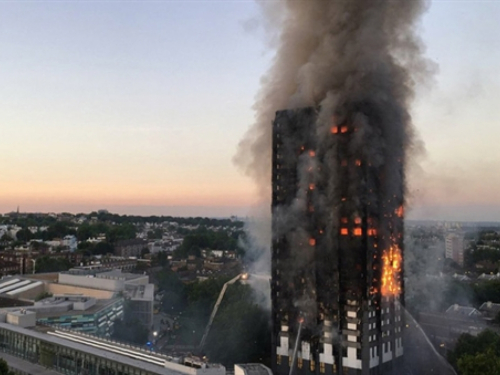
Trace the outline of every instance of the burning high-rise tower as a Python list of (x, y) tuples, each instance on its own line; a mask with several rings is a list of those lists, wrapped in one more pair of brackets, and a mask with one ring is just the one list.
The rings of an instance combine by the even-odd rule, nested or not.
[[(403, 208), (406, 185), (405, 168), (415, 148), (415, 140), (409, 108), (419, 79), (427, 75), (430, 66), (422, 56), (423, 45), (417, 34), (419, 17), (426, 8), (426, 0), (401, 1), (367, 0), (332, 1), (318, 0), (299, 1), (283, 0), (258, 2), (264, 9), (270, 29), (275, 25), (279, 30), (279, 38), (274, 34), (273, 43), (277, 48), (272, 68), (262, 81), (263, 85), (254, 107), (256, 113), (255, 122), (241, 143), (236, 160), (258, 184), (263, 196), (270, 197), (269, 182), (272, 173), (272, 275), (273, 367), (278, 375), (315, 373), (340, 374), (374, 374), (399, 373), (391, 371), (403, 357), (402, 327), (403, 279)], [(254, 237), (267, 238), (268, 233), (253, 233)]]
[(389, 152), (373, 153), (373, 144), (378, 138), (369, 132), (363, 117), (369, 114), (376, 116), (376, 110), (367, 103), (359, 103), (330, 114), (331, 119), (328, 133), (324, 134), (317, 128), (318, 114), (315, 108), (279, 111), (273, 123), (273, 151), (272, 196), (273, 218), (272, 278), (273, 357), (275, 374), (287, 375), (292, 371), (296, 374), (322, 373), (331, 374), (389, 374), (403, 355), (401, 302), (403, 297), (402, 257), (403, 253), (403, 180), (402, 176), (403, 148), (391, 148), (391, 159), (384, 158)]

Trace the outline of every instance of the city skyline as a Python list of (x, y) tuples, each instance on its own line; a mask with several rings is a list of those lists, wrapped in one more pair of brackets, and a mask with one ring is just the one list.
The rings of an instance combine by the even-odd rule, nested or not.
[[(0, 91), (4, 104), (0, 116), (3, 127), (3, 143), (0, 212), (14, 211), (19, 204), (21, 211), (87, 212), (101, 208), (120, 213), (192, 216), (213, 216), (246, 215), (249, 207), (260, 201), (252, 183), (231, 162), (236, 146), (253, 119), (252, 107), (259, 83), (274, 55), (268, 45), (257, 5), (247, 1), (228, 2), (202, 2), (80, 3), (74, 2), (2, 3), (0, 39), (4, 56)], [(434, 2), (424, 16), (421, 35), (427, 47), (426, 56), (437, 63), (433, 82), (419, 89), (413, 110), (414, 123), (426, 148), (426, 154), (410, 174), (410, 219), (499, 220), (500, 198), (496, 192), (500, 186), (500, 179), (495, 173), (500, 157), (495, 141), (500, 134), (498, 126), (500, 111), (495, 104), (495, 95), (500, 85), (495, 69), (500, 61), (497, 19), (500, 15), (500, 2)]]

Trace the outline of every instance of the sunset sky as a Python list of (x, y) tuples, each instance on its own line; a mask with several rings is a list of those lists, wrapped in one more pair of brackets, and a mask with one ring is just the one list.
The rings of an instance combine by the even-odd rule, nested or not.
[[(259, 89), (259, 80), (270, 65), (274, 53), (266, 41), (258, 7), (253, 1), (184, 1), (32, 1), (0, 2), (0, 113), (1, 135), (0, 212), (14, 211), (19, 204), (21, 211), (86, 212), (101, 208), (120, 213), (212, 216), (245, 215), (257, 199), (252, 182), (238, 171), (231, 161), (239, 141), (253, 120), (252, 104)], [(500, 22), (500, 1), (434, 1), (422, 20), (422, 36), (427, 48), (427, 55), (438, 67), (432, 83), (420, 89), (413, 110), (414, 122), (427, 149), (411, 174), (410, 217), (428, 219), (471, 220), (500, 220)]]

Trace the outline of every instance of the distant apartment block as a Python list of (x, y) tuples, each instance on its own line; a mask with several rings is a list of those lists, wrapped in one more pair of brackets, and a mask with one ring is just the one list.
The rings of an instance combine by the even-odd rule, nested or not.
[(141, 255), (142, 250), (147, 247), (147, 243), (141, 239), (131, 239), (127, 240), (117, 241), (115, 245), (115, 255), (124, 257), (128, 257), (132, 256), (136, 257)]
[(447, 259), (452, 259), (462, 267), (464, 263), (464, 237), (463, 233), (459, 232), (454, 232), (446, 235), (445, 242), (445, 255)]

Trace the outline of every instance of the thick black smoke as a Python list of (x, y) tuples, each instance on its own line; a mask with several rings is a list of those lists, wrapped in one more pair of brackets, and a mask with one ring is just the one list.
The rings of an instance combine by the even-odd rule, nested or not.
[[(390, 175), (383, 181), (387, 185), (399, 185), (404, 189), (405, 180), (401, 163), (406, 164), (414, 149), (415, 139), (409, 108), (417, 83), (427, 75), (432, 66), (422, 57), (423, 45), (417, 34), (419, 18), (427, 6), (426, 0), (399, 1), (377, 0), (359, 0), (339, 1), (307, 0), (260, 1), (266, 23), (274, 33), (272, 41), (277, 50), (271, 69), (262, 80), (262, 87), (255, 104), (255, 121), (240, 143), (235, 161), (256, 183), (263, 198), (268, 202), (271, 195), (271, 148), (272, 122), (277, 110), (305, 107), (321, 108), (316, 125), (318, 146), (327, 164), (329, 155), (335, 153), (335, 145), (327, 135), (331, 130), (333, 114), (337, 116), (340, 122), (347, 121), (360, 130), (351, 142), (353, 150), (362, 149), (368, 160), (381, 170), (401, 171)], [(334, 195), (336, 182), (323, 175), (313, 177), (331, 185), (328, 189)], [(294, 207), (284, 215), (293, 221)], [(386, 189), (388, 194), (392, 194), (399, 186)], [(336, 167), (332, 161), (328, 174)], [(257, 235), (269, 238), (269, 232)], [(382, 194), (378, 199), (382, 201), (387, 198)], [(322, 197), (327, 200), (333, 197)]]

